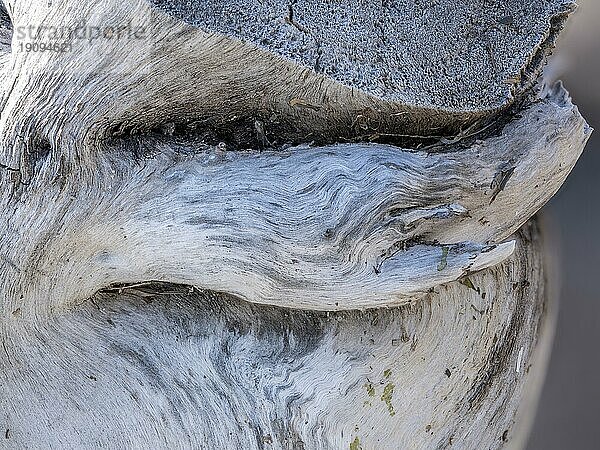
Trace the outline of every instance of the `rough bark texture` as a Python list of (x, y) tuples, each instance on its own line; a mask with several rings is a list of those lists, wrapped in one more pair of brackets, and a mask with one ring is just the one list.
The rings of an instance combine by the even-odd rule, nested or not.
[[(385, 2), (366, 1), (356, 10), (348, 2), (130, 2), (60, 1), (6, 2), (0, 13), (0, 328), (0, 419), (6, 426), (3, 443), (7, 448), (31, 447), (200, 448), (494, 448), (522, 444), (551, 334), (548, 293), (538, 227), (528, 220), (556, 193), (576, 162), (591, 131), (560, 84), (542, 89), (531, 89), (572, 2), (550, 0), (528, 5), (510, 1), (503, 9), (481, 0), (455, 10), (451, 1)], [(132, 21), (151, 29), (142, 40), (70, 39), (70, 52), (22, 52), (20, 32), (26, 26), (74, 27), (84, 18), (89, 25), (116, 26)], [(456, 49), (455, 60), (442, 50), (451, 45)], [(4, 44), (12, 32), (12, 48)]]

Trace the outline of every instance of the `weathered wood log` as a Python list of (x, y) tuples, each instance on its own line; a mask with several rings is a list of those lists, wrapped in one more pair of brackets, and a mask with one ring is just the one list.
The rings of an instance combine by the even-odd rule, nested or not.
[[(345, 2), (155, 1), (111, 2), (38, 1), (6, 3), (0, 14), (0, 337), (0, 399), (7, 447), (224, 448), (493, 448), (523, 444), (552, 333), (550, 296), (539, 229), (531, 217), (556, 193), (577, 161), (591, 131), (560, 84), (542, 89), (533, 85), (573, 3), (548, 0), (530, 6), (511, 0), (502, 8), (477, 1), (460, 8), (449, 1), (367, 2), (358, 10)], [(32, 45), (53, 34), (60, 50), (34, 51)], [(448, 56), (449, 44), (460, 58)], [(2, 44), (12, 33), (12, 47)]]

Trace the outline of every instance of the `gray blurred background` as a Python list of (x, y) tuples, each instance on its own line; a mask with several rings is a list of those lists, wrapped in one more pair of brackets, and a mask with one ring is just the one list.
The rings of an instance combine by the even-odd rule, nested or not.
[(558, 321), (552, 355), (535, 422), (527, 450), (580, 449), (600, 449), (600, 310), (600, 215), (598, 198), (600, 194), (600, 0), (579, 0), (579, 8), (568, 24), (548, 69), (550, 76), (563, 80), (575, 103), (595, 131), (582, 157), (561, 191), (544, 210), (544, 216), (554, 228), (549, 239), (558, 239), (560, 246), (560, 270), (562, 286)]

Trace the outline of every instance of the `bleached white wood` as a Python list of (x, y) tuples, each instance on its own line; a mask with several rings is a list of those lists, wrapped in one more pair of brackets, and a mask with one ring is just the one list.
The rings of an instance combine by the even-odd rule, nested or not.
[[(544, 278), (539, 236), (535, 225), (518, 234), (515, 254), (498, 267), (472, 275), (462, 284), (457, 282), (436, 288), (421, 300), (410, 305), (360, 312), (305, 312), (249, 304), (221, 294), (191, 291), (186, 287), (145, 285), (102, 293), (68, 314), (57, 315), (42, 324), (26, 324), (25, 313), (16, 313), (3, 327), (0, 394), (1, 420), (9, 438), (0, 442), (5, 448), (171, 448), (382, 449), (455, 447), (472, 449), (520, 446), (531, 415), (514, 416), (536, 393), (546, 362), (553, 314)], [(515, 370), (520, 354), (522, 371)]]
[[(452, 86), (422, 67), (375, 65), (404, 72), (419, 82), (411, 92), (382, 93), (377, 86), (348, 81), (348, 65), (336, 72), (325, 57), (319, 71), (305, 61), (309, 54), (290, 54), (243, 32), (222, 29), (166, 2), (35, 1), (5, 1), (13, 25), (0, 23), (1, 33), (13, 32), (12, 48), (0, 47), (0, 427), (1, 448), (380, 448), (496, 448), (523, 444), (543, 372), (552, 330), (551, 273), (547, 271), (538, 226), (530, 219), (560, 187), (578, 159), (591, 131), (559, 83), (536, 95), (530, 89), (572, 3), (548, 0), (527, 8), (513, 1), (513, 23), (494, 10), (501, 21), (482, 32), (488, 39), (501, 28), (508, 37), (485, 64), (478, 48), (454, 69), (465, 68)], [(122, 43), (73, 41), (72, 53), (17, 52), (19, 25), (73, 25), (84, 16), (90, 24), (118, 24), (135, 19), (153, 30), (145, 39)], [(315, 24), (303, 1), (289, 22), (295, 33)], [(441, 33), (466, 46), (473, 33), (453, 23)], [(464, 100), (484, 79), (491, 91), (470, 103)], [(432, 20), (439, 25), (450, 2), (442, 1), (432, 11)], [(441, 47), (439, 33), (417, 50), (425, 54)], [(364, 50), (379, 57), (392, 49), (379, 41)], [(337, 59), (347, 51), (331, 39), (323, 44)], [(373, 68), (358, 58), (353, 69), (358, 75)], [(268, 0), (260, 11), (279, 11), (280, 3)], [(460, 13), (475, 19), (486, 9), (472, 8)], [(340, 38), (350, 32), (334, 19)], [(369, 33), (366, 25), (348, 39)], [(202, 7), (224, 6), (212, 0)], [(528, 28), (527, 39), (515, 39)]]

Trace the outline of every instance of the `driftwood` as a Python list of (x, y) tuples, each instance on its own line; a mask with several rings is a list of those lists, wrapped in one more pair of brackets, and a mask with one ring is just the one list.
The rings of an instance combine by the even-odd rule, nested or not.
[[(482, 0), (458, 7), (453, 1), (367, 2), (357, 10), (349, 2), (151, 1), (40, 1), (6, 3), (0, 14), (0, 294), (0, 408), (6, 448), (439, 448), (493, 448), (524, 443), (552, 332), (551, 298), (539, 228), (531, 218), (558, 190), (576, 162), (591, 131), (560, 84), (541, 88), (539, 74), (572, 4), (556, 0), (527, 5), (511, 0), (501, 9)], [(69, 50), (41, 52), (23, 46), (58, 30), (72, 30), (55, 39)], [(34, 38), (26, 27), (46, 27)], [(118, 40), (111, 33), (127, 24)], [(87, 38), (72, 33), (78, 26)]]

